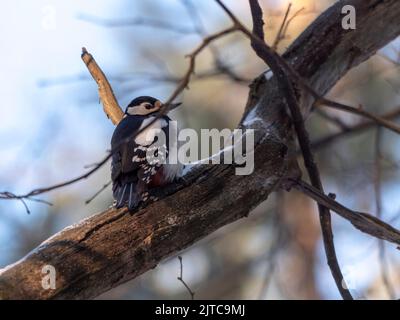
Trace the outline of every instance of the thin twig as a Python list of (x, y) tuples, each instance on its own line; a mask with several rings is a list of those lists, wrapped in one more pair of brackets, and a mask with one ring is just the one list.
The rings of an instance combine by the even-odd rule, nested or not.
[(16, 200), (20, 201), (23, 205), (25, 209), (27, 214), (30, 214), (31, 212), (25, 200), (36, 202), (48, 205), (48, 206), (52, 206), (53, 205), (51, 202), (41, 199), (34, 198), (31, 196), (20, 196), (14, 194), (14, 193), (7, 191), (3, 191), (5, 192), (0, 192), (0, 199), (5, 200)]
[(85, 204), (89, 204), (92, 201), (103, 191), (112, 183), (112, 180), (110, 180), (110, 181), (103, 185), (102, 188), (99, 189), (95, 194), (85, 201)]
[[(212, 44), (208, 44), (208, 48), (212, 55), (213, 56), (215, 69), (214, 72), (225, 75), (234, 82), (248, 84), (252, 81), (251, 80), (243, 77), (234, 71), (233, 68), (223, 61), (218, 47)], [(193, 23), (196, 31), (201, 37), (206, 37), (207, 35), (206, 29), (196, 8), (191, 0), (181, 0), (181, 1)]]
[(192, 291), (188, 285), (183, 279), (183, 265), (182, 258), (183, 257), (179, 256), (178, 257), (180, 264), (180, 276), (177, 277), (177, 278), (184, 286), (187, 290), (191, 297), (191, 300), (195, 300), (194, 299), (195, 292)]
[(382, 239), (400, 246), (400, 231), (394, 228), (390, 225), (367, 213), (354, 211), (337, 202), (331, 197), (322, 193), (304, 181), (292, 179), (293, 187), (315, 200), (318, 203), (324, 205), (350, 222), (355, 227), (361, 231), (374, 237), (380, 239)]
[[(317, 139), (310, 144), (313, 150), (318, 150), (341, 138), (350, 134), (354, 134), (362, 132), (368, 129), (373, 128), (380, 125), (373, 121), (369, 120), (358, 124), (348, 127), (337, 133), (334, 133), (321, 138)], [(381, 117), (388, 120), (392, 120), (400, 117), (400, 105), (393, 110), (381, 115)]]
[(283, 38), (284, 40), (284, 35), (283, 31), (285, 30), (285, 26), (291, 9), (292, 3), (289, 3), (285, 14), (279, 29), (271, 48), (276, 51), (278, 46), (278, 45)]
[(316, 98), (316, 102), (313, 104), (317, 107), (324, 106), (336, 109), (342, 111), (344, 111), (358, 115), (374, 121), (378, 124), (396, 133), (400, 134), (400, 126), (399, 126), (391, 121), (385, 119), (368, 112), (361, 108), (357, 108), (340, 103), (330, 100), (320, 96), (314, 91), (309, 86), (309, 92), (313, 91), (314, 98)]
[(280, 27), (274, 41), (272, 46), (270, 47), (274, 50), (277, 51), (280, 42), (286, 38), (287, 31), (291, 22), (304, 10), (304, 6), (298, 10), (289, 18), (288, 16), (291, 9), (292, 3), (289, 3), (288, 7), (286, 11)]
[(303, 7), (301, 8), (294, 13), (287, 21), (285, 27), (283, 31), (283, 36), (284, 38), (287, 33), (287, 30), (291, 22), (306, 8)]

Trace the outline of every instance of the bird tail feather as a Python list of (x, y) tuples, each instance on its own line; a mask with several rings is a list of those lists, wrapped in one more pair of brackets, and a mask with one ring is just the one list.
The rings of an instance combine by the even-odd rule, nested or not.
[(125, 184), (121, 184), (117, 186), (116, 187), (113, 191), (115, 202), (116, 200), (116, 208), (121, 208), (125, 206), (128, 206), (129, 211), (133, 211), (138, 205), (141, 200), (141, 196), (137, 189), (135, 185), (135, 183), (127, 183)]

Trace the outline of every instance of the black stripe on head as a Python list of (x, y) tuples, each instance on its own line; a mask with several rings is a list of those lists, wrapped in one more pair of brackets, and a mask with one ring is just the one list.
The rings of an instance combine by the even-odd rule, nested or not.
[(139, 96), (131, 101), (127, 107), (127, 108), (137, 106), (144, 102), (150, 102), (153, 106), (158, 99), (155, 98), (150, 96)]
[(131, 101), (125, 110), (125, 114), (129, 115), (142, 116), (148, 116), (157, 113), (160, 109), (161, 106), (161, 102), (157, 99), (153, 97), (149, 96), (140, 96)]

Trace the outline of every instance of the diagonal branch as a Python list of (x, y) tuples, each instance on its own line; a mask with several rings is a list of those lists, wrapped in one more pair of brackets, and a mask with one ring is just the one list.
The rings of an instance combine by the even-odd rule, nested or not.
[(389, 120), (379, 116), (372, 114), (361, 108), (357, 108), (340, 103), (321, 97), (316, 93), (314, 91), (314, 95), (317, 100), (316, 101), (315, 106), (319, 107), (323, 105), (327, 107), (333, 108), (338, 110), (347, 112), (361, 116), (365, 118), (373, 121), (377, 124), (390, 130), (400, 135), (400, 126), (393, 122)]
[(96, 62), (91, 54), (87, 52), (86, 48), (82, 48), (82, 53), (81, 57), (87, 67), (93, 78), (96, 82), (98, 84), (99, 96), (103, 104), (103, 109), (107, 116), (111, 120), (113, 124), (117, 125), (121, 121), (123, 116), (123, 112), (118, 103), (116, 99), (113, 91), (105, 75)]
[(193, 299), (194, 301), (194, 296), (195, 294), (191, 289), (188, 284), (184, 281), (183, 276), (183, 263), (182, 258), (183, 257), (179, 256), (178, 257), (180, 264), (180, 274), (177, 278), (177, 280), (181, 282), (184, 286), (190, 295), (192, 301)]
[[(360, 123), (349, 127), (344, 128), (339, 132), (327, 135), (325, 137), (319, 138), (311, 143), (312, 149), (317, 150), (327, 146), (332, 143), (341, 138), (349, 135), (354, 134), (360, 133), (372, 128), (379, 126), (375, 121), (364, 121)], [(380, 116), (385, 119), (390, 120), (398, 119), (400, 116), (400, 106), (398, 106), (392, 110)]]
[[(279, 42), (284, 38), (285, 34), (286, 24), (288, 21), (288, 16), (290, 12), (292, 4), (293, 3), (289, 3), (283, 19), (279, 29), (278, 31), (271, 47), (274, 51), (276, 51), (278, 47)], [(259, 33), (254, 33), (257, 34)]]
[(333, 199), (333, 198), (322, 193), (317, 189), (310, 185), (302, 181), (294, 181), (294, 187), (314, 200), (319, 204), (325, 206), (350, 222), (359, 230), (376, 238), (384, 240), (398, 245), (399, 241), (399, 231), (390, 225), (367, 213), (354, 211), (342, 205)]

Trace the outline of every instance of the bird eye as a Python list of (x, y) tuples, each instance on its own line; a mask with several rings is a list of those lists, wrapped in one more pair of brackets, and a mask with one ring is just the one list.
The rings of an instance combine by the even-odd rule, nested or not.
[(153, 108), (153, 105), (152, 105), (148, 103), (146, 103), (145, 106), (145, 108), (149, 110)]

